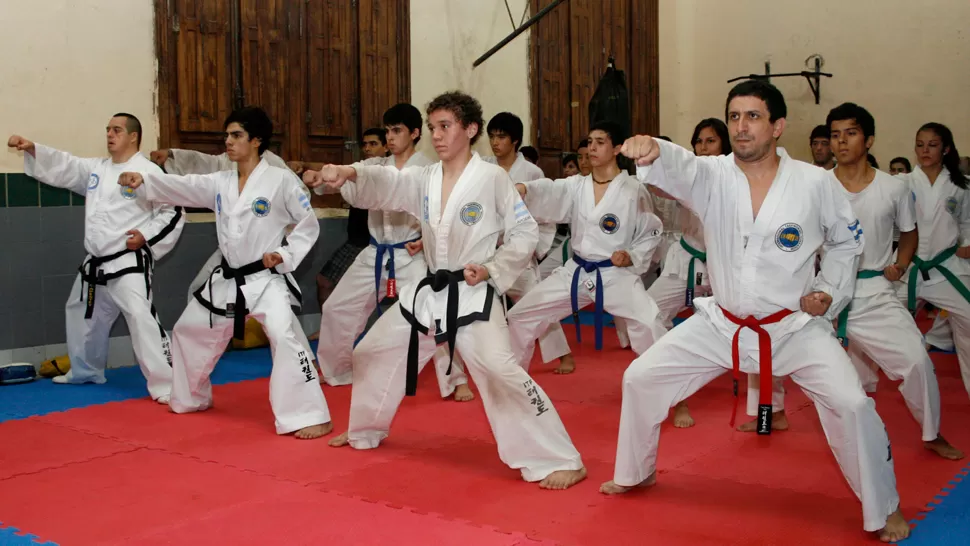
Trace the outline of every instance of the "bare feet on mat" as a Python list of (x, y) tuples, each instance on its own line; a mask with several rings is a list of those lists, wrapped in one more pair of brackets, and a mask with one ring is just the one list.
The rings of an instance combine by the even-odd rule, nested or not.
[[(772, 412), (772, 425), (771, 429), (774, 431), (783, 431), (789, 429), (789, 424), (787, 418), (787, 416), (784, 411)], [(757, 419), (744, 423), (737, 427), (737, 430), (743, 432), (755, 432), (757, 429)]]
[(675, 406), (674, 409), (673, 423), (676, 428), (690, 428), (696, 423), (690, 414), (686, 401), (682, 401)]
[(294, 436), (299, 439), (315, 439), (331, 433), (333, 429), (332, 421), (327, 423), (305, 427), (295, 432)]
[(312, 341), (313, 340), (318, 340), (319, 338), (320, 332), (318, 331), (308, 336), (308, 340)]
[(587, 473), (585, 467), (578, 470), (564, 470), (556, 471), (550, 474), (539, 483), (540, 488), (554, 490), (562, 490), (567, 489), (580, 482), (586, 478)]
[(616, 495), (625, 493), (638, 488), (647, 488), (656, 484), (656, 473), (654, 473), (635, 486), (625, 486), (619, 485), (612, 481), (606, 482), (602, 484), (599, 491), (604, 494), (611, 495)]
[(456, 402), (466, 402), (474, 400), (475, 396), (470, 388), (467, 384), (463, 384), (457, 386), (454, 392), (453, 397)]
[(559, 367), (555, 369), (553, 373), (558, 374), (569, 374), (575, 372), (575, 360), (571, 354), (568, 354), (560, 358), (560, 363)]
[(344, 432), (335, 438), (331, 439), (328, 443), (330, 447), (341, 447), (349, 445), (349, 440), (348, 433)]
[(882, 542), (890, 542), (894, 543), (906, 539), (910, 533), (910, 527), (902, 515), (900, 510), (898, 510), (890, 515), (884, 528), (879, 531), (879, 537)]
[(934, 441), (924, 441), (924, 446), (925, 448), (934, 452), (945, 459), (954, 460), (958, 460), (964, 458), (964, 453), (950, 444), (940, 434)]

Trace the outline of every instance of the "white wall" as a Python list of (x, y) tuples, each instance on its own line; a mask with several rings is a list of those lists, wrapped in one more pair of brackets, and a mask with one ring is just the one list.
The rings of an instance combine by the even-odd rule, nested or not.
[(772, 80), (786, 96), (790, 122), (781, 143), (796, 157), (810, 159), (808, 137), (814, 125), (823, 124), (830, 109), (846, 101), (857, 102), (874, 114), (878, 133), (873, 152), (884, 169), (891, 158), (900, 155), (912, 158), (914, 137), (919, 125), (934, 120), (949, 125), (964, 156), (970, 148), (970, 2), (946, 0), (815, 0), (811, 2), (784, 2), (761, 0), (660, 0), (660, 131), (686, 146), (696, 123), (706, 117), (723, 118), (724, 100), (732, 84), (725, 83), (731, 77), (763, 72), (765, 60), (771, 60), (771, 72), (796, 72), (805, 69), (804, 60), (815, 52), (825, 57), (824, 71), (835, 74), (833, 78), (822, 78), (821, 103), (817, 105), (804, 77)]
[[(152, 0), (1, 0), (0, 5), (0, 111), (0, 134), (4, 142), (13, 133), (85, 156), (105, 155), (105, 126), (114, 113), (124, 111), (137, 116), (142, 122), (144, 131), (142, 149), (146, 152), (157, 145), (158, 126), (155, 110), (154, 9)], [(23, 172), (22, 155), (6, 151), (6, 146), (0, 155), (0, 172)]]
[[(529, 33), (523, 33), (477, 68), (472, 68), (472, 62), (514, 30), (503, 2), (492, 0), (411, 0), (411, 27), (412, 103), (423, 112), (427, 103), (440, 93), (455, 89), (463, 91), (475, 97), (482, 103), (485, 122), (493, 115), (502, 111), (510, 111), (522, 118), (526, 143), (531, 132), (529, 86), (528, 45)], [(508, 0), (517, 26), (528, 0)], [(431, 157), (435, 155), (429, 139), (423, 139), (418, 147)], [(482, 137), (475, 148), (484, 155), (490, 155), (487, 140)]]

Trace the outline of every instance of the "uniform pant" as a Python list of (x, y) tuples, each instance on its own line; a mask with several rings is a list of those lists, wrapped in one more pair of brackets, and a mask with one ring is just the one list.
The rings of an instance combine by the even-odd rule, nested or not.
[(65, 376), (67, 383), (104, 383), (107, 363), (110, 329), (120, 313), (124, 317), (129, 329), (135, 357), (147, 382), (148, 390), (153, 400), (169, 396), (172, 384), (172, 373), (169, 338), (162, 327), (153, 308), (151, 296), (147, 291), (144, 274), (129, 274), (107, 281), (107, 285), (97, 286), (94, 308), (91, 319), (85, 318), (87, 306), (87, 285), (77, 276), (65, 308), (67, 346), (72, 368)]
[[(508, 319), (514, 353), (524, 369), (528, 370), (533, 352), (536, 338), (553, 324), (570, 315), (572, 310), (570, 292), (573, 272), (565, 267), (555, 272), (524, 296), (509, 312)], [(603, 294), (604, 311), (627, 321), (626, 326), (634, 351), (640, 355), (666, 332), (658, 317), (659, 312), (657, 306), (644, 289), (640, 277), (633, 275), (612, 275), (610, 280), (604, 279)], [(577, 295), (578, 304), (580, 308), (594, 303), (594, 295), (584, 287), (581, 278)], [(590, 276), (595, 281), (595, 273)], [(581, 271), (580, 276), (588, 275)]]
[[(948, 313), (948, 320), (952, 333), (952, 337), (958, 357), (962, 377), (966, 390), (970, 395), (970, 303), (946, 280), (927, 285), (921, 281), (917, 291), (917, 297)], [(908, 285), (904, 283), (898, 283), (897, 293), (901, 301), (905, 302)], [(970, 287), (970, 276), (957, 276), (964, 285)]]
[[(382, 277), (379, 292), (375, 298), (375, 266), (364, 263), (362, 252), (343, 276), (322, 308), (317, 357), (324, 380), (328, 385), (335, 386), (352, 384), (352, 357), (355, 341), (364, 330), (368, 319), (374, 311), (378, 300), (386, 297), (386, 275)], [(427, 267), (423, 260), (413, 260), (405, 265), (394, 269), (398, 292), (405, 285), (417, 283), (427, 275)], [(458, 385), (468, 383), (462, 368), (454, 367), (450, 376), (446, 375), (447, 367), (447, 353), (445, 353), (444, 368), (436, 367), (442, 397), (449, 396)]]
[[(550, 323), (548, 327), (538, 338), (538, 342), (543, 363), (548, 363), (571, 353), (562, 325), (558, 321)], [(506, 294), (514, 302), (520, 301), (523, 296), (535, 288), (540, 283), (539, 274), (537, 268), (529, 268), (520, 276)], [(448, 353), (446, 347), (442, 346), (437, 352), (435, 358), (437, 370), (447, 369), (447, 363)], [(455, 362), (462, 366), (461, 360), (456, 352)]]
[(948, 317), (944, 317), (937, 315), (931, 328), (924, 336), (927, 343), (932, 346), (945, 351), (955, 351), (955, 346), (953, 339), (953, 332)]
[[(329, 410), (311, 360), (311, 354), (301, 343), (295, 325), (295, 316), (290, 306), (290, 293), (283, 279), (274, 276), (268, 283), (264, 291), (255, 304), (248, 304), (251, 311), (250, 315), (261, 323), (270, 342), (273, 364), (270, 380), (270, 402), (275, 418), (275, 426), (278, 434), (285, 434), (330, 421)], [(177, 413), (206, 410), (212, 403), (212, 387), (210, 376), (233, 333), (233, 320), (212, 314), (197, 301), (192, 300), (176, 324), (172, 335), (173, 357), (173, 384), (170, 408)], [(226, 294), (226, 281), (219, 277), (214, 277), (213, 294)]]
[[(864, 526), (868, 532), (884, 528), (887, 518), (898, 508), (899, 502), (889, 441), (883, 424), (875, 409), (875, 402), (866, 395), (844, 351), (825, 324), (814, 320), (778, 344), (772, 356), (774, 369), (783, 375), (790, 375), (814, 402), (829, 444), (851, 488), (862, 501)], [(731, 370), (731, 340), (723, 336), (704, 315), (696, 314), (670, 332), (630, 365), (623, 376), (621, 417), (614, 480), (619, 486), (634, 486), (655, 473), (661, 423), (667, 420), (669, 409), (717, 377)], [(747, 366), (758, 366), (748, 357)]]
[[(562, 243), (552, 247), (545, 257), (538, 265), (538, 271), (540, 280), (544, 280), (558, 268), (564, 265)], [(571, 240), (567, 238), (564, 244), (568, 244), (567, 251), (567, 259), (572, 256)]]
[[(194, 299), (194, 293), (206, 283), (212, 275), (212, 271), (222, 263), (223, 255), (218, 247), (216, 250), (205, 263), (197, 275), (190, 284), (188, 295), (188, 303), (190, 306)], [(294, 313), (294, 327), (296, 334), (300, 339), (301, 344), (308, 355), (313, 354), (312, 350), (302, 325), (298, 317)]]
[[(544, 392), (517, 363), (509, 345), (509, 331), (498, 300), (493, 302), (489, 321), (474, 322), (458, 330), (456, 343), (478, 388), (487, 417), (496, 441), (501, 460), (512, 468), (520, 470), (525, 481), (539, 481), (557, 470), (580, 470), (582, 462), (551, 402)], [(348, 436), (351, 446), (357, 449), (375, 448), (388, 435), (389, 427), (405, 394), (406, 368), (411, 325), (400, 312), (399, 304), (395, 304), (378, 321), (354, 351), (354, 376)], [(418, 362), (423, 366), (433, 355), (437, 345), (433, 337), (420, 334)]]
[[(940, 418), (940, 399), (939, 388), (933, 364), (922, 341), (922, 336), (911, 316), (892, 292), (881, 292), (868, 297), (853, 298), (848, 316), (846, 332), (849, 342), (851, 361), (859, 376), (865, 390), (874, 390), (869, 386), (874, 383), (873, 372), (863, 355), (868, 356), (892, 381), (901, 381), (899, 389), (910, 412), (922, 428), (922, 440), (933, 441), (939, 436)], [(748, 413), (755, 416), (759, 393), (758, 376), (753, 374), (749, 377), (748, 400)], [(784, 389), (779, 390), (776, 381), (772, 395), (774, 410), (778, 411), (783, 405)]]

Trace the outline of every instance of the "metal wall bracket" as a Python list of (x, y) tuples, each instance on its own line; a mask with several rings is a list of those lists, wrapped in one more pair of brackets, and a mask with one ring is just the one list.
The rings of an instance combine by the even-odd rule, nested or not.
[(815, 104), (820, 104), (820, 85), (821, 77), (833, 77), (832, 73), (826, 73), (821, 71), (822, 59), (820, 55), (814, 55), (807, 60), (811, 60), (814, 56), (814, 71), (805, 70), (800, 72), (773, 74), (770, 71), (770, 61), (765, 62), (765, 74), (752, 74), (745, 76), (740, 76), (727, 80), (727, 83), (748, 79), (759, 79), (768, 81), (772, 78), (787, 77), (804, 77), (807, 81), (813, 93), (815, 100)]

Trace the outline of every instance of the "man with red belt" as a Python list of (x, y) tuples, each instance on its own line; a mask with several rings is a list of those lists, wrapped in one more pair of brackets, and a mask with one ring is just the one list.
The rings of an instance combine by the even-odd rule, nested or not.
[[(846, 198), (836, 191), (825, 171), (793, 159), (776, 145), (785, 128), (786, 107), (782, 94), (768, 82), (753, 80), (738, 84), (728, 95), (726, 114), (734, 154), (728, 156), (698, 157), (676, 145), (639, 135), (625, 142), (622, 152), (638, 162), (638, 178), (666, 192), (695, 212), (703, 222), (714, 297), (695, 299), (695, 315), (671, 331), (631, 364), (624, 376), (621, 419), (614, 479), (601, 487), (602, 493), (615, 494), (655, 483), (660, 426), (671, 407), (732, 368), (736, 393), (740, 373), (758, 373), (770, 385), (770, 376), (790, 376), (814, 402), (840, 468), (863, 505), (864, 528), (888, 542), (906, 539), (910, 530), (900, 511), (891, 451), (885, 428), (833, 331), (831, 322), (851, 298), (858, 262), (864, 243), (862, 230)], [(771, 433), (771, 401), (767, 386), (762, 386), (759, 408), (759, 433)], [(815, 255), (824, 247), (820, 274), (815, 274)]]

